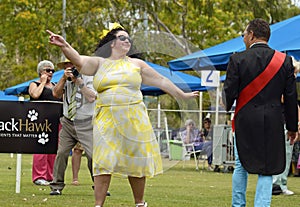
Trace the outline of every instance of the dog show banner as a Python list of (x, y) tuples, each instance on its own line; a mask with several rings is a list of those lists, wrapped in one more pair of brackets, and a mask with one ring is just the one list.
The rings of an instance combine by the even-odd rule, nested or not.
[(7, 101), (0, 101), (0, 106), (1, 110), (0, 117), (0, 153), (14, 153), (37, 154), (56, 154), (58, 143), (59, 119), (62, 113), (62, 104), (59, 102), (41, 102)]

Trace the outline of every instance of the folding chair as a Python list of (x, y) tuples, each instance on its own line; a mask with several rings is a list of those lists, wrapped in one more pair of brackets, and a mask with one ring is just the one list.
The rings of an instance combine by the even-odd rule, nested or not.
[[(179, 132), (179, 136), (182, 142), (183, 152), (183, 161), (184, 159), (183, 168), (185, 165), (185, 161), (186, 163), (187, 158), (190, 159), (192, 155), (194, 158), (196, 169), (197, 170), (199, 170), (199, 160), (200, 158), (203, 154), (203, 150), (195, 150), (194, 145), (192, 143), (186, 144), (184, 143), (182, 135), (182, 132)], [(203, 163), (203, 169), (204, 167), (204, 161)]]

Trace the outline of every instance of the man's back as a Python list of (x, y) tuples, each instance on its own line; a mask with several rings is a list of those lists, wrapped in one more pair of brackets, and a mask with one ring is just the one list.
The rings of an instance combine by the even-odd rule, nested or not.
[[(242, 89), (244, 88), (260, 74), (266, 67), (271, 60), (274, 54), (274, 50), (270, 48), (265, 44), (256, 44), (252, 48), (240, 53), (236, 54), (231, 57), (232, 61), (230, 63), (232, 64), (227, 67), (232, 68), (227, 71), (227, 75), (231, 77), (234, 76), (234, 78), (238, 79), (231, 82), (227, 78), (224, 88), (226, 95), (226, 111), (230, 110), (231, 107), (235, 98), (237, 98)], [(259, 104), (263, 104), (269, 102), (274, 102), (280, 103), (286, 81), (287, 72), (293, 72), (287, 70), (288, 59), (284, 64), (285, 69), (278, 72), (277, 77), (270, 81), (266, 88), (265, 88), (251, 101)], [(231, 85), (234, 82), (235, 85)]]
[[(235, 137), (234, 149), (235, 161), (235, 169), (232, 178), (232, 206), (237, 207), (246, 206), (246, 194), (248, 173), (258, 174), (257, 185), (254, 202), (254, 206), (264, 206), (268, 207), (271, 205), (272, 191), (272, 175), (278, 174), (284, 171), (285, 167), (285, 150), (284, 123), (286, 120), (287, 134), (292, 144), (296, 136), (297, 128), (297, 100), (296, 85), (291, 58), (279, 52), (276, 52), (267, 46), (271, 33), (270, 26), (265, 20), (258, 18), (249, 22), (242, 35), (244, 43), (246, 47), (246, 51), (231, 56), (228, 66), (226, 79), (224, 85), (223, 102), (226, 106), (227, 111), (231, 108), (235, 100), (237, 100), (234, 119)], [(281, 97), (285, 99), (281, 103)]]
[[(284, 123), (283, 109), (288, 115), (289, 119), (293, 124), (297, 118), (297, 113), (296, 108), (297, 104), (295, 82), (295, 78), (293, 75), (293, 69), (290, 57), (286, 57), (285, 61), (280, 69), (277, 73), (263, 89), (239, 111), (235, 118), (235, 124), (237, 143), (239, 149), (241, 162), (248, 172), (263, 174), (274, 174), (279, 173), (284, 170), (285, 163), (284, 156), (279, 156), (285, 154), (284, 143), (284, 131), (283, 127)], [(243, 52), (232, 56), (226, 75), (230, 77), (225, 82), (224, 89), (226, 95), (227, 109), (229, 111), (234, 100), (238, 98), (243, 88), (244, 88), (260, 74), (263, 72), (273, 57), (274, 51), (265, 44), (257, 43), (250, 48)], [(283, 94), (286, 98), (286, 103), (282, 106), (281, 99)]]

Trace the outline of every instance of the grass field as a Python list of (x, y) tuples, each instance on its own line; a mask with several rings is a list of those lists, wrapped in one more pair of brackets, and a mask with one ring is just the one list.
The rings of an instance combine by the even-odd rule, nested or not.
[[(149, 207), (227, 207), (231, 206), (231, 173), (220, 173), (210, 172), (203, 170), (196, 171), (192, 161), (183, 168), (182, 162), (163, 160), (165, 173), (147, 181), (145, 197)], [(66, 173), (66, 186), (61, 196), (49, 196), (50, 191), (49, 187), (42, 187), (34, 185), (31, 180), (31, 175), (32, 155), (22, 155), (21, 193), (16, 194), (16, 153), (12, 158), (10, 154), (0, 154), (0, 206), (3, 207), (34, 207), (38, 206), (49, 207), (94, 207), (94, 197), (92, 187), (92, 183), (86, 165), (86, 158), (83, 157), (79, 176), (80, 186), (71, 186), (71, 166), (68, 167)], [(134, 206), (131, 191), (127, 179), (117, 177), (113, 177), (110, 189), (112, 196), (107, 198), (105, 207), (127, 207)], [(273, 196), (271, 207), (300, 207), (300, 177), (288, 177), (288, 188), (296, 193), (292, 196)], [(257, 176), (251, 174), (249, 178), (247, 196), (247, 206), (253, 206), (253, 201)]]

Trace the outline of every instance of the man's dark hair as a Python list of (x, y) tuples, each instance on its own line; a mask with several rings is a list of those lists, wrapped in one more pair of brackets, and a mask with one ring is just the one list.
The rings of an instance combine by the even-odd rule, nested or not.
[(270, 37), (271, 32), (270, 31), (270, 27), (268, 23), (264, 20), (260, 18), (257, 18), (249, 22), (247, 29), (247, 32), (251, 32), (252, 31), (254, 36), (257, 38), (264, 40), (268, 42)]

